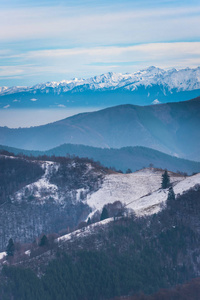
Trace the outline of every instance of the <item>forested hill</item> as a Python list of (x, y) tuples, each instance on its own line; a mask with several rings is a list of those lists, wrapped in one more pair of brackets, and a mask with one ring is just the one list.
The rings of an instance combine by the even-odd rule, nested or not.
[(175, 157), (166, 154), (156, 150), (144, 147), (137, 146), (135, 147), (126, 147), (118, 149), (99, 148), (95, 147), (80, 145), (64, 144), (60, 146), (46, 151), (34, 151), (21, 149), (0, 145), (0, 153), (3, 149), (16, 154), (21, 154), (37, 156), (45, 155), (52, 156), (50, 155), (61, 156), (72, 156), (87, 157), (95, 161), (99, 161), (103, 165), (109, 168), (115, 168), (116, 170), (120, 170), (124, 172), (133, 172), (137, 170), (151, 166), (158, 168), (167, 169), (174, 172), (180, 172), (189, 174), (196, 173), (200, 172), (200, 162), (196, 162)]
[(97, 147), (118, 148), (129, 146), (142, 146), (147, 147), (184, 158), (196, 160), (200, 160), (200, 153), (198, 150), (200, 147), (200, 97), (193, 100), (182, 102), (147, 106), (123, 105), (117, 106), (94, 112), (80, 114), (46, 125), (36, 127), (12, 129), (5, 127), (0, 127), (0, 143), (9, 146), (32, 150), (47, 150), (51, 148), (59, 146), (64, 143), (80, 144)]
[(14, 156), (4, 151), (4, 155), (0, 155), (0, 233), (0, 250), (5, 250), (7, 244), (10, 237), (19, 242), (31, 242), (43, 232), (49, 233), (76, 228), (80, 222), (85, 220), (91, 210), (85, 201), (88, 194), (91, 194), (98, 190), (102, 184), (103, 178), (105, 175), (113, 172), (90, 160), (76, 157), (71, 158), (67, 157), (51, 157), (45, 156), (37, 158), (22, 156)]
[[(91, 300), (109, 299), (130, 294), (135, 295), (139, 293), (152, 294), (163, 288), (169, 288), (186, 282), (199, 275), (199, 268), (200, 216), (199, 198), (200, 194), (200, 188), (197, 186), (180, 196), (168, 198), (167, 207), (157, 214), (144, 218), (137, 218), (133, 215), (128, 217), (124, 217), (118, 220), (101, 224), (89, 234), (83, 229), (79, 235), (75, 235), (70, 239), (66, 237), (62, 242), (51, 247), (41, 247), (39, 252), (35, 251), (31, 257), (20, 262), (20, 267), (4, 267), (1, 276), (1, 299), (28, 300), (40, 300), (45, 299), (49, 300), (60, 299), (80, 300), (84, 299)], [(31, 271), (27, 267), (40, 274), (40, 279)], [(158, 297), (154, 299), (167, 299)], [(185, 296), (186, 300), (192, 299)], [(144, 300), (154, 298), (148, 297)], [(196, 289), (197, 294), (200, 289)]]

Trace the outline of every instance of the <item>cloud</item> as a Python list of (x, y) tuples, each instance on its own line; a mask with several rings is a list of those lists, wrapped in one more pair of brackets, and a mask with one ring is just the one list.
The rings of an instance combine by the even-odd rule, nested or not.
[[(200, 42), (177, 42), (175, 43), (153, 43), (119, 47), (115, 46), (105, 47), (83, 48), (46, 50), (32, 51), (20, 54), (21, 55), (14, 58), (15, 63), (18, 59), (22, 60), (23, 64), (0, 69), (0, 77), (11, 76), (18, 74), (24, 79), (29, 77), (35, 78), (35, 83), (42, 81), (69, 79), (73, 77), (87, 77), (102, 73), (109, 71), (122, 72), (131, 72), (153, 65), (163, 68), (178, 67), (176, 68), (195, 67), (200, 66)], [(27, 64), (26, 66), (25, 62), (32, 62), (32, 64)]]
[(144, 7), (135, 9), (124, 6), (122, 11), (118, 11), (113, 4), (112, 9), (103, 9), (98, 12), (96, 10), (82, 7), (67, 7), (63, 6), (51, 7), (37, 7), (9, 10), (0, 10), (0, 27), (4, 29), (0, 33), (0, 41), (39, 40), (46, 40), (50, 39), (52, 43), (65, 43), (66, 40), (69, 45), (97, 44), (102, 43), (106, 44), (113, 43), (136, 43), (141, 42), (162, 41), (178, 39), (187, 39), (192, 37), (199, 38), (200, 34), (198, 29), (200, 25), (200, 6), (182, 7), (158, 8), (144, 9)]
[[(20, 0), (13, 5), (7, 6), (5, 2), (0, 12), (0, 41), (2, 50), (0, 50), (0, 83), (9, 85), (16, 84), (32, 84), (42, 81), (69, 79), (73, 77), (87, 77), (108, 71), (129, 72), (151, 65), (163, 67), (194, 67), (200, 64), (200, 5), (196, 0), (192, 0), (189, 5), (186, 1), (167, 1), (161, 0), (149, 1), (145, 0), (137, 1), (114, 1), (79, 1), (42, 1), (40, 4), (38, 0), (28, 2)], [(15, 4), (20, 1), (20, 6)]]

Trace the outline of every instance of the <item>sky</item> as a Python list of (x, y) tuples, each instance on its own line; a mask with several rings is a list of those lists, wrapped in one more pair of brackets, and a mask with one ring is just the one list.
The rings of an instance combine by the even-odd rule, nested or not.
[(200, 66), (200, 2), (195, 0), (187, 1), (165, 0), (106, 0), (75, 0), (71, 1), (39, 0), (0, 0), (0, 86), (29, 86), (37, 83), (51, 81), (58, 81), (75, 78), (86, 78), (111, 71), (124, 73), (137, 71), (153, 65), (162, 68), (176, 68), (195, 67)]

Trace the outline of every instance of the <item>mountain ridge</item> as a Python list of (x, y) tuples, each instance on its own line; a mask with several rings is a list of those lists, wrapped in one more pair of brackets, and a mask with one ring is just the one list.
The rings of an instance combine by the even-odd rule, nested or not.
[(0, 144), (30, 150), (47, 150), (58, 146), (64, 143), (79, 144), (103, 148), (119, 148), (129, 146), (142, 146), (150, 148), (175, 156), (187, 159), (200, 160), (199, 152), (200, 142), (199, 132), (200, 122), (200, 97), (193, 100), (173, 103), (145, 106), (140, 106), (128, 104), (116, 106), (93, 112), (80, 114), (45, 125), (35, 127), (12, 129), (5, 127), (0, 127)]
[(173, 69), (169, 70), (165, 70), (154, 67), (150, 67), (146, 69), (132, 73), (128, 73), (124, 74), (111, 72), (85, 79), (79, 79), (65, 80), (58, 82), (53, 81), (34, 85), (29, 87), (0, 87), (0, 109), (21, 108), (48, 108), (85, 107), (104, 107), (110, 105), (116, 105), (128, 103), (143, 105), (171, 102), (176, 102), (188, 100), (196, 97), (200, 95), (200, 67), (193, 69), (188, 68), (180, 70)]
[[(177, 88), (180, 90), (191, 90), (200, 88), (200, 81), (198, 77), (200, 72), (200, 67), (194, 68), (187, 68), (178, 70), (174, 68), (172, 69), (166, 70), (152, 66), (145, 69), (131, 73), (124, 73), (126, 74), (110, 72), (92, 77), (85, 79), (80, 79), (76, 78), (69, 80), (63, 80), (59, 82), (54, 81), (38, 84), (28, 87), (24, 86), (24, 87), (17, 86), (11, 87), (0, 87), (0, 95), (10, 94), (18, 92), (32, 91), (37, 90), (44, 90), (47, 88), (54, 88), (56, 93), (60, 93), (62, 87), (64, 92), (72, 90), (78, 86), (89, 85), (89, 89), (99, 89), (114, 88), (112, 89), (121, 88), (127, 88), (133, 90), (137, 88), (140, 85), (148, 86), (154, 84), (159, 84), (167, 87), (171, 90)], [(193, 77), (189, 82), (188, 77)], [(171, 80), (174, 79), (174, 82)]]
[(134, 172), (150, 165), (154, 166), (154, 167), (163, 169), (167, 169), (174, 172), (178, 171), (182, 173), (186, 173), (190, 174), (200, 172), (200, 162), (196, 162), (183, 159), (168, 155), (163, 153), (156, 150), (145, 147), (138, 146), (132, 147), (124, 147), (119, 149), (109, 148), (100, 148), (82, 145), (64, 144), (54, 148), (50, 149), (46, 151), (34, 151), (14, 148), (0, 145), (0, 154), (3, 150), (14, 153), (15, 155), (22, 154), (30, 156), (41, 156), (46, 155), (65, 156), (70, 155), (71, 157), (74, 155), (83, 158), (87, 157), (95, 161), (99, 161), (104, 166), (125, 172), (128, 170)]

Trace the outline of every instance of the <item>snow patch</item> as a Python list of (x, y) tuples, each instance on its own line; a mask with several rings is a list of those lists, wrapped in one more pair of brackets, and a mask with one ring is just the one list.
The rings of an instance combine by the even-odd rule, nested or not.
[(27, 250), (26, 252), (25, 250), (25, 254), (29, 256), (31, 255), (31, 250)]
[(63, 242), (71, 240), (75, 238), (83, 237), (88, 235), (92, 233), (95, 228), (102, 225), (105, 225), (113, 221), (113, 218), (109, 218), (104, 220), (90, 225), (81, 229), (76, 230), (71, 233), (64, 235), (56, 239), (58, 240), (55, 241), (59, 242)]
[(44, 202), (49, 200), (49, 197), (53, 198), (54, 201), (59, 201), (58, 191), (58, 187), (54, 184), (49, 183), (49, 179), (50, 175), (54, 168), (58, 169), (58, 164), (51, 162), (47, 161), (42, 164), (42, 167), (45, 171), (44, 175), (37, 181), (26, 186), (17, 192), (15, 193), (14, 198), (19, 201), (24, 198), (28, 196), (37, 200), (41, 202), (41, 201)]
[(2, 259), (7, 255), (6, 252), (1, 252), (0, 255), (0, 261)]
[(157, 99), (156, 99), (151, 103), (154, 104), (160, 104), (161, 102)]

